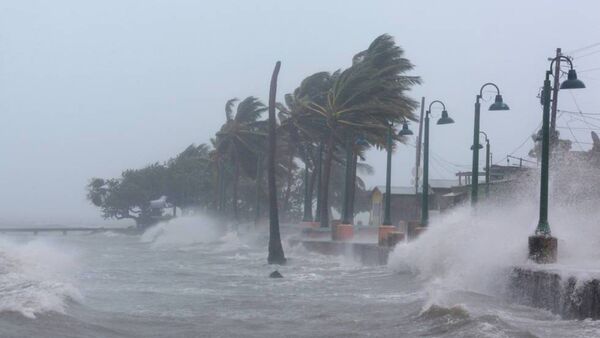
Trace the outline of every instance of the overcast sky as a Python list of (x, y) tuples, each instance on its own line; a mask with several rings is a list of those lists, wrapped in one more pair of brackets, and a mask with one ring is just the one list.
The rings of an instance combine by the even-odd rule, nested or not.
[[(495, 162), (510, 153), (524, 157), (533, 144), (524, 142), (541, 122), (538, 94), (548, 62), (558, 46), (571, 56), (588, 89), (559, 94), (559, 109), (600, 114), (600, 69), (600, 46), (579, 50), (600, 41), (600, 4), (596, 1), (418, 1), (283, 1), (279, 0), (159, 1), (104, 0), (100, 1), (52, 1), (2, 0), (0, 10), (0, 222), (73, 223), (102, 223), (98, 210), (87, 204), (84, 187), (90, 177), (116, 177), (124, 168), (137, 168), (153, 162), (166, 160), (190, 144), (207, 142), (226, 119), (223, 110), (226, 99), (255, 95), (266, 101), (270, 74), (276, 60), (282, 60), (279, 95), (292, 91), (304, 77), (314, 72), (349, 67), (353, 54), (366, 48), (373, 39), (384, 32), (393, 35), (425, 82), (410, 93), (416, 99), (443, 99), (456, 125), (431, 127), (431, 178), (450, 178), (460, 169), (469, 170), (474, 98), (483, 82), (497, 82), (511, 110), (507, 112), (482, 112), (481, 128), (490, 135)], [(392, 185), (409, 185), (414, 159), (414, 147), (404, 146), (394, 154)], [(367, 159), (376, 169), (376, 175), (366, 178), (369, 185), (384, 184), (385, 154), (372, 150)], [(584, 122), (571, 121), (573, 114), (563, 114), (557, 125), (584, 128), (600, 124), (599, 116)], [(560, 130), (564, 137), (587, 143), (580, 146), (589, 148), (589, 129)], [(488, 91), (483, 107), (488, 106), (494, 95)]]

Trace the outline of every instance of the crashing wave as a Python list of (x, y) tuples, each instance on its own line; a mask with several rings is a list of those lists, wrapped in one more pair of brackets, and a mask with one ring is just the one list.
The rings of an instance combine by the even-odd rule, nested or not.
[(58, 250), (49, 243), (38, 240), (22, 243), (14, 243), (2, 240), (0, 244), (0, 314), (8, 312), (19, 313), (28, 318), (35, 318), (38, 313), (53, 312), (65, 313), (66, 308), (69, 301), (78, 301), (82, 298), (80, 292), (67, 278), (76, 266), (73, 256)]

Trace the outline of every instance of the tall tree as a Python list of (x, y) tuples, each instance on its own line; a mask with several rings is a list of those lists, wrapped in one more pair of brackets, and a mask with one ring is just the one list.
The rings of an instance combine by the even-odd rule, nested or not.
[(201, 144), (197, 146), (192, 144), (174, 158), (170, 159), (167, 164), (169, 173), (168, 188), (166, 195), (170, 204), (172, 204), (173, 208), (178, 207), (183, 210), (199, 206), (205, 206), (210, 203), (213, 192), (211, 163), (209, 157), (209, 147), (205, 144)]
[(315, 102), (309, 102), (307, 106), (320, 120), (316, 122), (321, 124), (326, 130), (324, 137), (326, 154), (323, 165), (322, 174), (320, 221), (325, 226), (329, 226), (329, 209), (328, 205), (330, 176), (334, 154), (337, 147), (350, 135), (361, 135), (368, 143), (381, 147), (385, 144), (384, 132), (390, 123), (397, 123), (404, 119), (414, 120), (413, 110), (417, 107), (417, 102), (407, 96), (406, 92), (414, 85), (420, 83), (420, 77), (403, 75), (414, 67), (409, 60), (402, 57), (404, 51), (395, 44), (391, 36), (384, 34), (375, 39), (367, 50), (359, 53), (354, 57), (352, 66), (337, 75), (333, 76), (332, 88), (327, 91), (327, 99), (325, 104), (319, 104)]
[(277, 201), (276, 188), (275, 168), (276, 146), (276, 119), (275, 112), (277, 83), (277, 79), (281, 64), (278, 60), (275, 66), (272, 76), (270, 86), (268, 113), (269, 111), (268, 126), (268, 177), (269, 199), (270, 233), (268, 251), (268, 264), (285, 264), (286, 260), (281, 242)]
[[(237, 222), (239, 218), (238, 202), (239, 204), (239, 182), (242, 172), (249, 177), (254, 178), (256, 174), (256, 163), (258, 156), (258, 152), (264, 144), (264, 140), (266, 136), (265, 127), (265, 121), (260, 121), (259, 118), (266, 108), (257, 98), (250, 96), (245, 99), (238, 104), (234, 115), (233, 108), (238, 99), (232, 99), (227, 101), (225, 109), (227, 121), (221, 128), (216, 137), (215, 146), (219, 161), (219, 170), (224, 170), (224, 161), (225, 159), (231, 163), (233, 168), (233, 188), (232, 205), (234, 218)], [(219, 175), (223, 175), (222, 171)]]

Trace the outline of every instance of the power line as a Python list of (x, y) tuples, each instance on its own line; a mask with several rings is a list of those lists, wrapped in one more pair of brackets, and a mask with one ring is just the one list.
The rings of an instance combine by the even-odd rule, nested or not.
[(578, 73), (583, 73), (593, 71), (600, 70), (600, 67), (594, 67), (596, 68), (592, 68), (581, 70), (579, 70)]
[(600, 130), (600, 128), (595, 128), (577, 127), (572, 127), (562, 126), (558, 126), (555, 128), (564, 129), (581, 130), (596, 131)]
[(577, 59), (581, 59), (581, 58), (585, 57), (599, 53), (600, 53), (600, 50), (596, 50), (598, 51), (591, 52), (577, 57)]
[(581, 151), (582, 150), (583, 152), (583, 148), (579, 142), (579, 141), (573, 132), (573, 131), (570, 126), (568, 121), (567, 123), (566, 121), (568, 128), (568, 129), (570, 132), (575, 141), (575, 143), (577, 143)]
[(574, 114), (583, 115), (600, 115), (600, 113), (586, 113), (579, 111), (575, 111), (563, 110), (559, 109), (558, 111), (564, 113)]
[(578, 48), (567, 53), (565, 54), (570, 54), (570, 55), (581, 52), (588, 49), (598, 46), (600, 46), (600, 42), (598, 42), (590, 45), (579, 48)]

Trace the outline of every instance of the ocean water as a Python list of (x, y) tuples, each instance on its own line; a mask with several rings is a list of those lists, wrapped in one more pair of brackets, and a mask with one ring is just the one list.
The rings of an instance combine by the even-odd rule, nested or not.
[[(180, 219), (151, 229), (141, 236), (110, 234), (26, 235), (5, 235), (0, 238), (0, 337), (365, 337), (600, 337), (600, 322), (563, 320), (546, 311), (508, 303), (502, 295), (507, 264), (518, 263), (522, 258), (518, 253), (524, 244), (517, 241), (502, 244), (506, 232), (514, 232), (510, 225), (505, 231), (477, 231), (482, 224), (492, 230), (497, 215), (488, 214), (473, 217), (463, 210), (451, 215), (442, 222), (433, 221), (431, 229), (416, 242), (400, 244), (393, 253), (388, 266), (374, 267), (361, 266), (343, 257), (322, 256), (285, 244), (285, 251), (290, 263), (280, 268), (266, 264), (266, 234), (259, 231), (227, 232), (217, 229), (211, 220), (204, 218)], [(271, 279), (267, 276), (276, 268), (284, 275), (284, 279)], [(513, 217), (524, 217), (516, 208)], [(526, 235), (531, 229), (522, 229), (518, 234)], [(472, 233), (486, 233), (485, 238)], [(486, 245), (477, 242), (488, 239)]]

